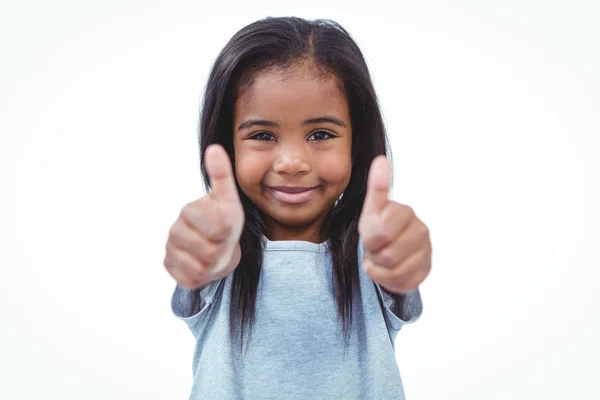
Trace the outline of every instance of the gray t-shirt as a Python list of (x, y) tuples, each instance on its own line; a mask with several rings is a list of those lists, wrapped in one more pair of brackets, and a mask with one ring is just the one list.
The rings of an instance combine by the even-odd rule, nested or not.
[[(196, 345), (193, 361), (193, 385), (189, 399), (404, 399), (403, 386), (394, 352), (394, 339), (403, 325), (417, 320), (423, 311), (419, 290), (407, 295), (401, 307), (394, 307), (393, 298), (383, 289), (372, 281), (363, 269), (359, 267), (360, 293), (353, 293), (353, 318), (349, 346), (345, 349), (333, 291), (331, 262), (327, 242), (319, 244), (302, 241), (266, 241), (263, 265), (257, 293), (255, 321), (252, 330), (251, 339), (242, 359), (239, 349), (239, 342), (230, 338), (230, 301), (233, 274), (209, 284), (200, 291), (191, 291), (177, 286), (173, 295), (172, 308), (175, 315), (186, 323), (196, 339)], [(362, 260), (362, 246), (358, 246), (359, 265)]]

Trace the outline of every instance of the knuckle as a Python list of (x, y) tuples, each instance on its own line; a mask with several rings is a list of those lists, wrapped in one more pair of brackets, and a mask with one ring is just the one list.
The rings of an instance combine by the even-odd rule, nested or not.
[(166, 255), (164, 259), (163, 264), (167, 271), (172, 275), (178, 271), (180, 270), (180, 265), (177, 260), (176, 256), (171, 252)]
[(366, 268), (364, 269), (368, 270), (369, 274), (371, 274), (374, 272), (373, 269), (373, 265), (372, 261), (368, 258), (364, 258), (362, 262), (363, 268)]
[(186, 259), (182, 263), (182, 267), (186, 274), (186, 278), (193, 281), (198, 281), (202, 279), (205, 275), (205, 271), (202, 264), (190, 257), (186, 257)]
[(208, 267), (214, 267), (220, 261), (228, 243), (222, 242), (217, 243), (204, 243), (202, 250), (202, 262)]
[(394, 227), (390, 226), (390, 224), (386, 225), (383, 225), (380, 233), (381, 237), (381, 240), (386, 242), (387, 243), (391, 242), (394, 237), (396, 233)]
[(421, 264), (427, 261), (430, 261), (432, 256), (432, 248), (430, 242), (427, 242), (420, 246), (420, 247), (417, 251), (418, 256), (417, 257), (417, 258)]
[(423, 224), (422, 223), (421, 234), (424, 238), (429, 238), (430, 236), (430, 231), (427, 225)]
[(203, 216), (210, 210), (210, 204), (207, 200), (207, 198), (203, 198), (195, 202), (189, 203), (184, 206), (181, 211), (181, 215), (182, 219), (191, 223), (195, 221), (199, 221), (203, 220)]
[(414, 210), (411, 206), (405, 205), (401, 205), (402, 208), (405, 215), (407, 215), (407, 217), (411, 219), (415, 217), (416, 215)]
[(180, 269), (180, 268), (185, 266), (186, 262), (186, 259), (181, 251), (172, 251), (170, 255), (171, 263), (173, 269)]
[(380, 248), (380, 243), (381, 241), (379, 237), (375, 235), (367, 235), (364, 239), (363, 244), (365, 248), (366, 249), (370, 251), (374, 251)]
[(372, 236), (367, 235), (363, 235), (363, 245), (365, 249), (366, 250), (370, 249), (373, 247), (374, 243)]
[(167, 244), (164, 258), (163, 263), (167, 269), (173, 269), (177, 267), (178, 265), (178, 259), (179, 255), (177, 249), (172, 247), (171, 245)]
[(190, 203), (181, 208), (180, 217), (188, 221), (193, 219), (197, 212), (197, 208), (194, 204)]
[(425, 280), (425, 278), (427, 278), (431, 272), (431, 263), (428, 263), (423, 269), (421, 277), (421, 281)]
[(386, 232), (383, 230), (373, 234), (372, 239), (373, 242), (379, 244), (387, 243), (389, 241), (388, 236)]
[(172, 265), (169, 253), (169, 251), (168, 249), (163, 260), (163, 265), (168, 271), (172, 270)]
[(365, 232), (364, 220), (360, 219), (358, 225), (357, 229), (358, 231), (360, 236), (363, 237), (365, 236), (366, 230)]
[(389, 267), (390, 265), (391, 267), (394, 262), (395, 258), (391, 251), (389, 250), (383, 250), (378, 257), (383, 266)]
[(211, 229), (210, 234), (207, 234), (207, 237), (211, 243), (221, 243), (225, 237), (227, 237), (228, 233), (228, 229), (223, 226), (219, 224), (212, 226)]
[(391, 201), (388, 205), (384, 211), (384, 215), (387, 217), (392, 216), (393, 214), (403, 210), (405, 206), (397, 202), (393, 201)]
[(205, 269), (204, 266), (199, 263), (194, 263), (196, 264), (190, 265), (190, 274), (189, 278), (193, 280), (195, 282), (199, 282), (203, 280), (206, 276), (207, 274)]
[(219, 249), (216, 247), (218, 246), (210, 245), (203, 250), (203, 258), (202, 256), (203, 261), (208, 265), (206, 266), (214, 266), (216, 263), (218, 259), (219, 253)]
[(167, 248), (177, 247), (177, 245), (181, 242), (182, 234), (181, 230), (178, 226), (174, 225), (169, 231), (169, 234), (168, 239), (166, 245)]
[(422, 251), (421, 258), (422, 270), (425, 275), (429, 274), (431, 270), (432, 266), (431, 257), (431, 253), (429, 249), (423, 252)]
[(431, 264), (432, 256), (432, 248), (429, 243), (428, 245), (421, 249), (421, 258), (423, 261), (428, 263)]
[(179, 219), (170, 227), (168, 235), (169, 239), (170, 240), (178, 236), (180, 232), (180, 226), (179, 222), (180, 220)]

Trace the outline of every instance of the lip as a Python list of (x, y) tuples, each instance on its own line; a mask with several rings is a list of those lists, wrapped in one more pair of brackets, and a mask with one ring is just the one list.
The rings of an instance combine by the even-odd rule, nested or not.
[(310, 187), (303, 187), (281, 186), (271, 187), (267, 186), (273, 197), (281, 202), (289, 204), (299, 204), (304, 203), (310, 200), (315, 194), (320, 186)]

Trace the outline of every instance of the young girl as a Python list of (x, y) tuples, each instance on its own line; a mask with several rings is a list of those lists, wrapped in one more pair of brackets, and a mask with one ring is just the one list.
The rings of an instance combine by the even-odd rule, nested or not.
[(392, 171), (385, 157), (388, 146), (382, 118), (366, 63), (357, 45), (340, 25), (330, 21), (308, 21), (297, 18), (268, 18), (245, 27), (230, 40), (216, 60), (206, 88), (200, 126), (201, 169), (208, 195), (183, 207), (169, 234), (164, 265), (178, 283), (172, 299), (172, 311), (188, 325), (196, 340), (191, 399), (404, 399), (403, 388), (394, 352), (394, 339), (402, 326), (420, 317), (422, 305), (418, 287), (431, 270), (431, 248), (428, 230), (408, 207), (387, 199)]

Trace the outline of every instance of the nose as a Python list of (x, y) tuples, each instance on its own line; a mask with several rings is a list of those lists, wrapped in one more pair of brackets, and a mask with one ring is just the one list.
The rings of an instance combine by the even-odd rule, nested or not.
[(286, 174), (290, 175), (305, 174), (311, 172), (311, 163), (308, 154), (302, 146), (294, 145), (284, 147), (282, 146), (273, 163), (273, 170), (279, 174)]

